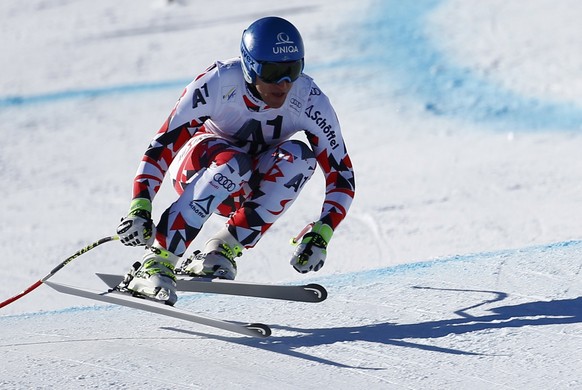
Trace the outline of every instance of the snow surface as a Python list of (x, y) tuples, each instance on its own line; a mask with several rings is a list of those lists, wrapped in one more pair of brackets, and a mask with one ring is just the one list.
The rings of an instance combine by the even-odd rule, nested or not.
[[(0, 277), (0, 301), (22, 291), (82, 247), (112, 233), (128, 207), (132, 178), (144, 149), (188, 81), (214, 60), (236, 56), (242, 30), (257, 17), (274, 14), (289, 18), (302, 31), (307, 48), (307, 73), (313, 76), (335, 104), (357, 174), (357, 194), (350, 215), (334, 235), (325, 267), (317, 274), (299, 275), (287, 263), (292, 250), (287, 240), (318, 215), (323, 193), (321, 177), (313, 177), (294, 206), (258, 245), (239, 261), (239, 280), (273, 283), (319, 282), (329, 288), (329, 299), (317, 305), (193, 294), (184, 295), (176, 305), (210, 317), (272, 324), (274, 336), (264, 341), (179, 321), (59, 294), (44, 286), (0, 310), (0, 389), (56, 388), (147, 389), (225, 388), (292, 389), (582, 389), (582, 207), (582, 105), (581, 4), (574, 0), (490, 0), (348, 1), (300, 0), (283, 4), (261, 0), (198, 2), (187, 0), (124, 1), (6, 0), (0, 2), (2, 55), (0, 59), (0, 181), (0, 242), (4, 255)], [(141, 249), (109, 243), (87, 252), (57, 273), (52, 281), (103, 289), (94, 272), (122, 273), (141, 256)], [(154, 202), (156, 217), (175, 195), (166, 185)], [(223, 222), (213, 218), (201, 233), (201, 242)]]

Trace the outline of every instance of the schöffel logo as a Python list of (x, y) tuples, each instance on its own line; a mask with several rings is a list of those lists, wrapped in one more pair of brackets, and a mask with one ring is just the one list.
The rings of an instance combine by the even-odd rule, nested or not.
[(332, 124), (328, 122), (326, 117), (322, 113), (322, 112), (314, 108), (314, 105), (310, 105), (305, 111), (306, 116), (312, 120), (323, 132), (325, 136), (328, 140), (331, 147), (334, 151), (339, 145), (336, 139), (336, 134), (332, 127)]
[(210, 212), (211, 205), (214, 199), (215, 199), (214, 195), (211, 195), (202, 199), (198, 199), (192, 200), (189, 204), (190, 208), (199, 216), (205, 219)]
[(236, 188), (236, 184), (227, 177), (219, 173), (216, 173), (213, 178), (213, 180), (219, 184), (228, 191), (231, 192)]
[(273, 54), (295, 53), (299, 51), (298, 47), (294, 44), (296, 43), (290, 39), (289, 35), (284, 32), (281, 32), (277, 34), (276, 40), (277, 38), (276, 46), (273, 47)]

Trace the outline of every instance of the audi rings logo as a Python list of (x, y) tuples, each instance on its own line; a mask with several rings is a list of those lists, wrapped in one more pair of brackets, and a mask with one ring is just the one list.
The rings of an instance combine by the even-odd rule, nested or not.
[(227, 177), (219, 173), (216, 173), (213, 178), (213, 180), (219, 184), (228, 191), (231, 192), (236, 188), (236, 184)]

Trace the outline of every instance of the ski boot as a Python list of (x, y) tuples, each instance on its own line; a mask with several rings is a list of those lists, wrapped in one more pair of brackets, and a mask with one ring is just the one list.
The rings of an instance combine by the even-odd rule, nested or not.
[(219, 232), (212, 238), (206, 242), (205, 247), (203, 251), (197, 251), (185, 261), (180, 272), (193, 276), (204, 276), (215, 277), (223, 279), (234, 280), (237, 273), (237, 267), (235, 258), (241, 256), (243, 247), (229, 232), (226, 228)]
[(142, 264), (138, 263), (134, 264), (134, 271), (129, 273), (122, 284), (130, 292), (135, 295), (161, 301), (169, 305), (173, 305), (177, 301), (176, 286), (176, 278), (174, 272), (174, 266), (178, 260), (177, 256), (164, 249), (153, 247), (144, 256)]

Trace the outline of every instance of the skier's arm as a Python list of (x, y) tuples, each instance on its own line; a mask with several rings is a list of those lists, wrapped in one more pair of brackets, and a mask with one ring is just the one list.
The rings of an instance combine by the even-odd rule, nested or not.
[(326, 192), (319, 220), (323, 223), (329, 225), (334, 231), (346, 216), (355, 195), (355, 177), (351, 161), (343, 139), (339, 122), (331, 105), (324, 105), (321, 110), (312, 109), (309, 117), (316, 126), (314, 130), (307, 132), (307, 137), (315, 153), (318, 164), (322, 170), (325, 178)]
[(326, 183), (326, 193), (319, 220), (313, 224), (310, 231), (303, 236), (291, 259), (291, 265), (300, 273), (319, 270), (324, 264), (327, 254), (327, 247), (335, 229), (346, 216), (355, 194), (355, 180), (352, 165), (343, 140), (339, 123), (333, 109), (326, 98), (320, 96), (319, 100), (323, 99), (323, 103), (309, 105), (305, 113), (309, 120), (307, 122), (309, 129), (305, 132), (314, 152), (319, 165), (323, 171)]
[(213, 83), (217, 83), (215, 66), (212, 66), (188, 85), (172, 111), (151, 142), (143, 156), (133, 183), (133, 199), (146, 199), (151, 202), (159, 190), (169, 166), (179, 151), (204, 123), (209, 118), (213, 108), (213, 103), (208, 97), (208, 90), (213, 89)]
[(151, 217), (153, 199), (159, 190), (170, 165), (179, 151), (203, 124), (211, 111), (211, 104), (194, 104), (201, 89), (208, 88), (207, 84), (213, 80), (212, 76), (215, 67), (211, 67), (187, 86), (171, 113), (150, 143), (142, 158), (133, 182), (132, 199), (127, 216), (123, 218), (117, 230), (121, 242), (130, 246), (152, 245), (155, 235), (155, 229)]

